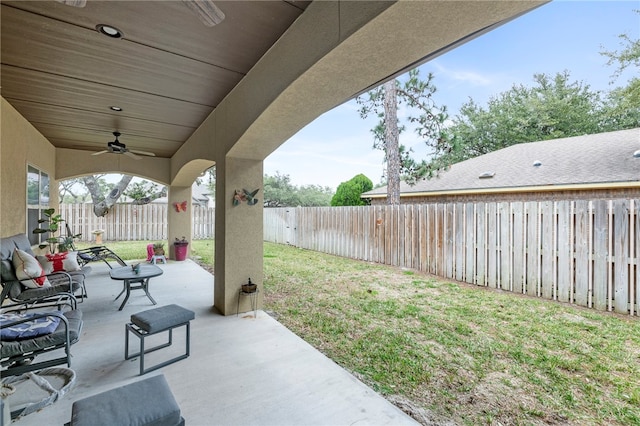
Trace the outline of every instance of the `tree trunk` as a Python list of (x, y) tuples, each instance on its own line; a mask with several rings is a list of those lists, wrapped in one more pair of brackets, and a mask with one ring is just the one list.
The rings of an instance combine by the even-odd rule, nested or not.
[(132, 176), (128, 175), (124, 175), (114, 188), (104, 199), (102, 199), (97, 181), (94, 176), (87, 176), (83, 178), (85, 184), (91, 195), (94, 204), (93, 208), (94, 214), (98, 217), (102, 217), (106, 215), (124, 191), (132, 179)]
[(400, 164), (399, 141), (399, 136), (397, 112), (397, 103), (396, 84), (395, 79), (384, 83), (385, 141), (385, 151), (387, 166), (387, 204), (392, 205), (396, 205), (400, 204)]

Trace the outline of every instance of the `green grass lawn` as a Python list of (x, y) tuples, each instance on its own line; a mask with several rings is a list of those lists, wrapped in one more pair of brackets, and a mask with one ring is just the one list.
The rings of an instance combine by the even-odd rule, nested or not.
[[(527, 424), (640, 425), (640, 323), (637, 317), (631, 318), (444, 280), (411, 271), (347, 259), (281, 245), (264, 243), (264, 276), (265, 310), (271, 312), (280, 322), (380, 393), (418, 416), (423, 409), (437, 418), (450, 419), (460, 424)], [(109, 247), (127, 259), (146, 258), (146, 242), (107, 243)], [(212, 263), (213, 241), (192, 241), (192, 254)]]

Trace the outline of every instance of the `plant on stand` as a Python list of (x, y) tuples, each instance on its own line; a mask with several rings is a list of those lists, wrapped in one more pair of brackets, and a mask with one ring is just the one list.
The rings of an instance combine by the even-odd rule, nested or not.
[(165, 255), (164, 244), (165, 243), (159, 242), (153, 244), (154, 255), (160, 256), (161, 255)]
[(48, 248), (49, 252), (45, 254), (48, 259), (53, 262), (54, 271), (63, 270), (62, 261), (66, 258), (68, 250), (73, 248), (73, 240), (82, 234), (62, 236), (55, 235), (59, 231), (60, 225), (64, 221), (60, 214), (55, 214), (55, 208), (50, 208), (42, 211), (45, 217), (38, 220), (39, 227), (33, 230), (33, 234), (43, 234), (48, 233), (49, 235), (38, 247), (42, 249)]

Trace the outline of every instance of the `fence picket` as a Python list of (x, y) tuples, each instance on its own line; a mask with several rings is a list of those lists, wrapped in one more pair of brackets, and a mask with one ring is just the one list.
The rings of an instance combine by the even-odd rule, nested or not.
[(629, 227), (629, 204), (627, 200), (614, 200), (613, 204), (614, 224), (613, 237), (614, 279), (614, 309), (618, 312), (628, 312), (629, 296), (628, 263)]
[(588, 202), (584, 200), (575, 201), (575, 262), (574, 266), (575, 272), (575, 303), (582, 306), (588, 306), (589, 298), (589, 278), (590, 274), (589, 247), (589, 241), (588, 218), (589, 213)]

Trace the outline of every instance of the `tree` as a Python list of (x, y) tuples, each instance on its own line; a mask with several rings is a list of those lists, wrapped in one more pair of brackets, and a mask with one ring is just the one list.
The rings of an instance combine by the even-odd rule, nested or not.
[(485, 108), (478, 105), (471, 99), (462, 106), (452, 125), (443, 133), (452, 149), (439, 151), (432, 162), (435, 168), (442, 164), (450, 164), (481, 155), (516, 144), (567, 137), (619, 129), (612, 126), (600, 92), (592, 91), (588, 85), (581, 82), (570, 82), (568, 70), (551, 77), (545, 74), (534, 74), (534, 87), (515, 85), (509, 90), (491, 98)]
[(341, 183), (338, 187), (336, 193), (331, 200), (331, 206), (354, 206), (369, 205), (368, 201), (361, 198), (361, 194), (370, 190), (373, 189), (373, 182), (363, 174), (358, 174), (348, 181)]
[(369, 92), (366, 97), (358, 97), (357, 101), (360, 106), (360, 117), (365, 118), (374, 113), (380, 120), (372, 131), (374, 135), (374, 148), (381, 150), (385, 153), (387, 189), (387, 204), (400, 204), (400, 179), (404, 180), (411, 184), (423, 177), (432, 175), (434, 171), (431, 164), (423, 160), (417, 161), (412, 158), (412, 150), (399, 143), (399, 135), (405, 130), (405, 126), (398, 126), (398, 107), (405, 106), (408, 110), (407, 121), (414, 129), (417, 134), (434, 152), (445, 149), (442, 145), (447, 142), (441, 138), (442, 126), (447, 118), (446, 107), (437, 107), (433, 99), (436, 88), (433, 84), (434, 75), (429, 73), (426, 81), (420, 80), (418, 68), (409, 72), (407, 80), (403, 83), (397, 80), (390, 81)]
[[(638, 120), (638, 110), (640, 107), (640, 78), (635, 73), (626, 86), (614, 89), (610, 95), (611, 101), (609, 105), (611, 106), (608, 117), (615, 124), (632, 127), (636, 127), (640, 125), (640, 120)], [(622, 75), (625, 70), (630, 67), (640, 71), (640, 39), (633, 39), (627, 34), (619, 34), (621, 50), (608, 51), (603, 49), (600, 53), (608, 58), (607, 66), (618, 65), (612, 76), (610, 84), (614, 84)], [(634, 12), (640, 14), (640, 9)]]
[(99, 217), (105, 216), (123, 193), (133, 177), (129, 175), (123, 175), (118, 183), (113, 186), (106, 196), (103, 196), (100, 187), (99, 183), (95, 176), (87, 176), (82, 179), (89, 192), (93, 202), (93, 210), (95, 215)]
[(65, 203), (77, 203), (85, 201), (88, 194), (84, 193), (83, 194), (79, 194), (77, 189), (78, 185), (82, 185), (82, 179), (78, 178), (73, 178), (75, 179), (70, 179), (59, 181), (59, 196), (60, 202)]
[(165, 186), (160, 186), (149, 181), (145, 181), (141, 182), (136, 182), (131, 185), (130, 189), (124, 191), (123, 194), (132, 199), (132, 204), (140, 205), (147, 204), (158, 198), (165, 197), (167, 193)]
[(310, 185), (298, 187), (292, 184), (289, 175), (284, 175), (277, 171), (274, 176), (264, 175), (264, 203), (265, 207), (283, 207), (287, 206), (291, 207), (300, 206), (308, 207), (315, 206), (329, 206), (331, 198), (332, 192), (331, 188), (314, 185)]

